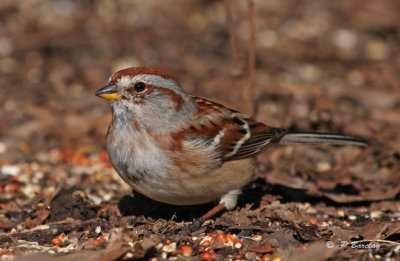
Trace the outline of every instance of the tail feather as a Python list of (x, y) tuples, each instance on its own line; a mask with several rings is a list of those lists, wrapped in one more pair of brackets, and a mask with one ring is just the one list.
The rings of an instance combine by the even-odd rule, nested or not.
[(343, 145), (367, 146), (367, 143), (361, 139), (353, 136), (349, 136), (340, 134), (330, 133), (308, 132), (288, 132), (280, 138), (279, 143), (284, 144), (298, 144), (298, 143), (319, 145), (320, 144)]

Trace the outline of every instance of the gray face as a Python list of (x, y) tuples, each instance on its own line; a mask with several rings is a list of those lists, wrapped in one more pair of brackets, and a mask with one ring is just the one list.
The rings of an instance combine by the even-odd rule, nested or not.
[[(122, 98), (118, 100), (114, 100), (110, 102), (113, 110), (113, 120), (116, 125), (120, 120), (125, 122), (130, 119), (135, 121), (143, 128), (147, 128), (157, 133), (170, 132), (183, 126), (188, 118), (191, 117), (196, 110), (194, 104), (188, 96), (183, 91), (176, 82), (171, 79), (164, 78), (158, 75), (144, 74), (140, 74), (132, 77), (128, 75), (123, 76), (115, 81), (115, 85), (118, 91), (122, 94)], [(134, 88), (136, 83), (144, 83), (145, 89), (141, 88), (139, 92)], [(176, 97), (183, 101), (183, 106), (177, 106)]]
[(148, 85), (150, 85), (163, 88), (168, 89), (179, 95), (183, 95), (185, 94), (181, 88), (175, 81), (171, 79), (167, 79), (163, 77), (158, 75), (148, 74), (140, 74), (132, 77), (128, 75), (123, 76), (116, 81), (115, 84), (117, 86), (118, 90), (122, 92), (126, 92), (131, 87), (133, 87), (135, 83), (142, 82)]

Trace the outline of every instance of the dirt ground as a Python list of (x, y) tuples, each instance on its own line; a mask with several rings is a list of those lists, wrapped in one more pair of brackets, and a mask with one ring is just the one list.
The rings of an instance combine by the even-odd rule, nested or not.
[[(24, 1), (1, 0), (0, 9), (0, 260), (161, 260), (370, 260), (375, 259), (400, 260), (400, 2), (389, 0), (304, 0), (254, 0), (254, 15), (248, 1), (177, 0), (117, 1), (28, 0)], [(105, 137), (111, 114), (107, 103), (92, 94), (104, 85), (111, 74), (122, 68), (139, 65), (161, 68), (174, 76), (189, 93), (206, 97), (242, 111), (250, 107), (242, 98), (248, 96), (249, 86), (255, 85), (254, 95), (256, 118), (272, 126), (298, 130), (339, 132), (364, 138), (371, 144), (366, 148), (322, 146), (274, 146), (259, 155), (254, 180), (245, 188), (236, 210), (223, 212), (194, 231), (189, 230), (192, 221), (216, 204), (179, 207), (154, 202), (132, 191), (119, 177), (110, 165), (105, 148)], [(250, 68), (255, 50), (255, 72)], [(252, 34), (251, 20), (256, 24)]]

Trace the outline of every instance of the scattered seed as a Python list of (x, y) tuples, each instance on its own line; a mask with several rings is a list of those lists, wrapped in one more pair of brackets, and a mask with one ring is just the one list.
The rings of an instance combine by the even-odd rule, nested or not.
[(176, 242), (173, 242), (168, 245), (164, 245), (162, 249), (164, 251), (169, 253), (175, 251), (176, 251)]
[(260, 235), (253, 235), (251, 238), (256, 241), (261, 241), (262, 240), (262, 236)]
[(262, 261), (269, 261), (271, 256), (270, 254), (264, 254), (261, 258)]
[(5, 165), (1, 167), (1, 173), (4, 175), (8, 175), (13, 176), (17, 175), (20, 171), (20, 168), (18, 166), (12, 165)]
[(218, 240), (224, 243), (227, 242), (226, 237), (224, 234), (220, 234), (217, 236), (217, 240)]
[(238, 249), (242, 247), (242, 241), (240, 240), (238, 240), (234, 242), (234, 248), (237, 248)]
[(60, 245), (64, 243), (68, 238), (64, 233), (62, 233), (56, 237), (51, 241), (53, 245)]
[(212, 243), (208, 240), (204, 240), (206, 241), (202, 241), (200, 245), (206, 247), (210, 246), (211, 244)]
[(192, 256), (193, 254), (193, 250), (191, 246), (185, 245), (181, 247), (181, 251), (184, 257), (185, 256)]
[(311, 224), (316, 225), (318, 224), (318, 220), (316, 218), (312, 217), (310, 217), (309, 220)]
[(236, 236), (232, 234), (227, 234), (225, 237), (227, 242), (228, 241), (234, 242), (236, 238)]
[(106, 238), (106, 235), (102, 235), (100, 236), (96, 239), (93, 241), (94, 246), (95, 245), (98, 245), (102, 243), (102, 240), (103, 242)]
[(57, 246), (62, 244), (63, 243), (61, 239), (55, 238), (51, 240), (52, 244)]
[(98, 234), (101, 232), (101, 227), (99, 226), (97, 226), (95, 230), (95, 233)]
[(199, 259), (210, 261), (208, 260), (212, 260), (212, 257), (210, 253), (204, 252), (202, 253), (201, 253), (199, 257), (201, 258)]
[(214, 239), (210, 236), (207, 236), (205, 237), (201, 240), (200, 245), (204, 245), (202, 244), (206, 241), (209, 241), (211, 244), (211, 240)]
[(377, 219), (381, 217), (382, 217), (383, 213), (382, 211), (373, 211), (370, 213), (370, 217), (373, 219)]

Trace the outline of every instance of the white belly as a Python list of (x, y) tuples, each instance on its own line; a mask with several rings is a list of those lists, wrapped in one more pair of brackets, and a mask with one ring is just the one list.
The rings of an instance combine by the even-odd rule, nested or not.
[[(176, 205), (188, 205), (205, 203), (219, 199), (229, 191), (239, 189), (251, 179), (252, 161), (247, 159), (223, 163), (219, 161), (214, 147), (200, 141), (184, 142), (182, 148), (167, 152), (165, 148), (169, 148), (167, 137), (155, 137), (155, 140), (143, 133), (133, 133), (131, 128), (120, 128), (117, 136), (110, 130), (107, 142), (107, 149), (113, 166), (121, 177), (138, 192), (154, 200)], [(124, 139), (130, 135), (130, 139)]]

